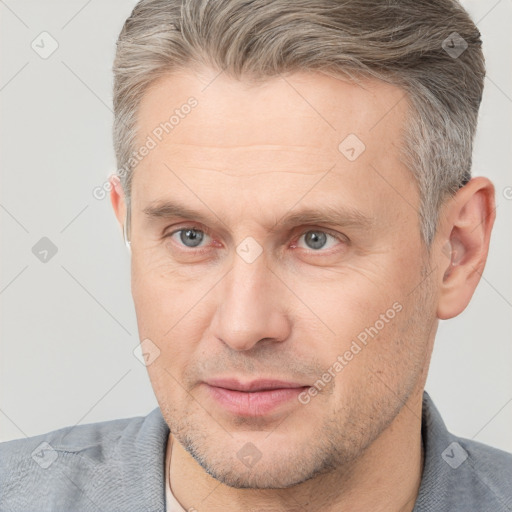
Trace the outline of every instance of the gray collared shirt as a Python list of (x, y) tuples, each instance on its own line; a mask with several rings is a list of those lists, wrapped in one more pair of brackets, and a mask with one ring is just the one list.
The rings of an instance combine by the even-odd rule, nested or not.
[[(129, 418), (64, 428), (42, 435), (0, 443), (0, 512), (39, 512), (102, 511), (165, 512), (165, 455), (169, 429), (158, 407), (144, 417)], [(474, 441), (457, 437), (448, 432), (438, 411), (426, 391), (423, 398), (422, 431), (425, 453), (423, 476), (414, 512), (459, 512), (486, 511), (499, 512), (512, 511), (512, 454), (488, 446)]]

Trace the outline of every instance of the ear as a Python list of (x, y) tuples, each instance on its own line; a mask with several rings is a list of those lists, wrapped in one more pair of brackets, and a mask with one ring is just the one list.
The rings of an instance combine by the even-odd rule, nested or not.
[(126, 204), (124, 192), (119, 177), (115, 175), (111, 175), (109, 179), (110, 189), (110, 197), (112, 206), (116, 217), (123, 232), (123, 229), (126, 217)]
[(467, 306), (476, 288), (484, 269), (488, 253), (491, 233), (495, 218), (495, 192), (493, 184), (488, 178), (478, 177), (471, 180), (463, 187), (457, 193), (443, 208), (438, 243), (438, 258), (441, 282), (437, 313), (439, 319), (448, 319), (459, 315)]

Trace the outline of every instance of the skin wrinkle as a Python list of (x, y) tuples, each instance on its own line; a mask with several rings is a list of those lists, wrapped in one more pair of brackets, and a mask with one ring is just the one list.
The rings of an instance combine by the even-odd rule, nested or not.
[[(298, 174), (303, 175), (315, 175), (325, 173), (326, 171), (322, 169), (317, 171), (310, 172), (290, 171), (279, 171), (275, 170), (258, 172), (259, 173), (252, 173), (251, 177), (268, 174), (292, 174), (294, 175)], [(184, 168), (191, 169), (195, 169), (199, 171), (210, 172), (214, 172), (224, 175), (222, 176), (238, 177), (236, 178), (244, 177), (248, 180), (248, 177), (241, 174), (234, 174), (226, 172), (224, 169), (214, 169), (210, 168), (206, 169), (198, 166), (194, 166), (187, 164)]]
[[(326, 158), (326, 152), (322, 151), (315, 153), (304, 150), (305, 155), (296, 150), (289, 150), (284, 147), (276, 146), (273, 151), (268, 151), (268, 167), (288, 163), (286, 157), (299, 153), (296, 165), (292, 160), (289, 164), (292, 169), (284, 169), (267, 171), (253, 172), (248, 177), (246, 169), (243, 173), (237, 174), (227, 171), (226, 160), (226, 155), (222, 155), (217, 169), (213, 169), (212, 162), (213, 159), (219, 151), (219, 148), (205, 150), (204, 146), (190, 144), (186, 145), (173, 143), (166, 146), (176, 159), (182, 155), (186, 155), (184, 168), (194, 168), (205, 172), (216, 171), (220, 172), (224, 175), (249, 179), (254, 176), (268, 172), (283, 173), (294, 172), (302, 166), (310, 163), (318, 167), (321, 162), (325, 162), (321, 169), (308, 171), (298, 171), (302, 174), (314, 176), (326, 172), (338, 163), (341, 155), (334, 153), (330, 160)], [(253, 155), (257, 160), (262, 161), (265, 152), (254, 148)], [(193, 152), (180, 150), (180, 148), (188, 148), (200, 150), (199, 154), (194, 154)], [(231, 154), (228, 161), (232, 167), (235, 161)], [(222, 150), (237, 151), (232, 147), (224, 147), (223, 145)], [(135, 170), (135, 174), (141, 165), (139, 164)], [(246, 148), (238, 148), (245, 149), (246, 155), (249, 155)], [(311, 158), (305, 158), (306, 155)], [(146, 158), (150, 159), (151, 155)], [(157, 161), (154, 164), (158, 165)]]
[[(202, 93), (202, 84), (192, 72), (162, 79), (143, 99), (139, 115), (141, 134), (158, 124), (160, 116), (190, 94), (198, 98), (198, 106), (168, 140), (164, 140), (138, 166), (132, 183), (132, 289), (140, 338), (154, 341), (161, 355), (147, 368), (162, 414), (171, 428), (172, 453), (167, 453), (173, 492), (183, 507), (200, 511), (291, 510), (412, 511), (422, 471), (421, 402), (442, 300), (442, 277), (448, 263), (437, 241), (430, 250), (423, 243), (418, 215), (412, 213), (411, 204), (419, 208), (418, 187), (409, 170), (401, 163), (397, 149), (407, 107), (402, 101), (369, 132), (375, 121), (404, 93), (399, 89), (375, 80), (365, 89), (317, 74), (291, 76), (287, 80), (301, 83), (300, 92), (337, 127), (335, 132), (320, 118), (308, 119), (309, 106), (299, 95), (291, 96), (287, 84), (277, 79), (251, 90), (221, 75)], [(297, 381), (311, 387), (381, 315), (392, 309), (398, 303), (401, 309), (306, 406), (295, 400), (255, 419), (232, 415), (212, 400), (201, 381), (218, 376), (236, 376), (246, 381), (263, 376)], [(290, 248), (290, 241), (303, 232), (304, 225), (280, 226), (280, 219), (303, 208), (317, 209), (326, 205), (362, 212), (371, 222), (362, 229), (357, 224), (331, 228), (348, 236), (349, 243), (336, 242), (334, 251)], [(203, 225), (191, 219), (171, 219), (148, 223), (142, 210), (167, 199), (200, 211), (219, 246), (204, 245), (200, 255), (161, 235), (186, 226)], [(338, 144), (350, 132), (363, 139), (366, 149), (353, 163), (339, 153)], [(470, 195), (464, 190), (460, 200), (446, 205), (438, 237), (445, 238)], [(250, 264), (235, 252), (248, 235), (254, 238), (264, 252)], [(261, 459), (250, 469), (236, 455), (249, 442), (261, 452)], [(320, 148), (321, 160), (302, 158), (301, 151), (288, 151), (290, 144)], [(117, 189), (111, 195), (120, 224), (125, 220), (125, 205)], [(267, 172), (269, 155), (251, 147), (275, 145), (275, 169)], [(210, 172), (193, 162), (202, 158), (224, 171)], [(482, 204), (473, 203), (471, 222), (477, 223)], [(375, 166), (390, 186), (374, 173)]]
[[(189, 143), (190, 144), (181, 143), (179, 144), (170, 144), (169, 146), (200, 148), (203, 150), (213, 149), (216, 150), (220, 147), (223, 149), (230, 149), (234, 151), (239, 150), (244, 150), (248, 148), (252, 148), (256, 149), (261, 150), (265, 148), (274, 148), (279, 151), (284, 150), (286, 151), (286, 148), (294, 148), (294, 151), (301, 151), (308, 152), (308, 146), (292, 145), (288, 145), (284, 146), (273, 144), (263, 144), (255, 145), (257, 144), (234, 145), (213, 145), (215, 146), (202, 145), (198, 146), (197, 144)], [(316, 149), (313, 145), (311, 148)], [(322, 152), (317, 152), (320, 154)]]

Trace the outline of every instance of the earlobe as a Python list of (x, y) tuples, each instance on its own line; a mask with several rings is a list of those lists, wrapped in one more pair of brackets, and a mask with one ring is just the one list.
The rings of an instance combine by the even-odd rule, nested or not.
[(495, 217), (495, 210), (494, 187), (488, 178), (478, 178), (473, 179), (459, 191), (448, 203), (443, 212), (443, 227), (438, 234), (445, 240), (438, 254), (438, 264), (441, 270), (442, 279), (440, 285), (440, 291), (437, 314), (439, 319), (448, 319), (458, 315), (466, 308), (475, 290), (485, 266), (489, 247), (490, 237)]

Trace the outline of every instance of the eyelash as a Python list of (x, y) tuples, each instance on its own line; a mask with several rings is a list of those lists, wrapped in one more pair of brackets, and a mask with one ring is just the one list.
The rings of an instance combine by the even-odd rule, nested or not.
[[(299, 235), (293, 239), (293, 244), (295, 245), (301, 237), (310, 232), (320, 232), (326, 234), (342, 243), (348, 243), (349, 241), (346, 237), (340, 234), (334, 234), (329, 230), (322, 228), (309, 227), (301, 231)], [(175, 234), (182, 232), (180, 231), (192, 230), (199, 231), (211, 237), (213, 232), (206, 228), (199, 228), (196, 226), (181, 226), (177, 229), (174, 229), (172, 232), (165, 234), (163, 238), (170, 238)], [(182, 251), (191, 253), (202, 254), (208, 251), (210, 247), (198, 248), (187, 248), (183, 246), (179, 246)], [(327, 250), (323, 251), (322, 248), (316, 251), (311, 249), (310, 250), (306, 250), (309, 254), (322, 256), (331, 254), (333, 250)]]

